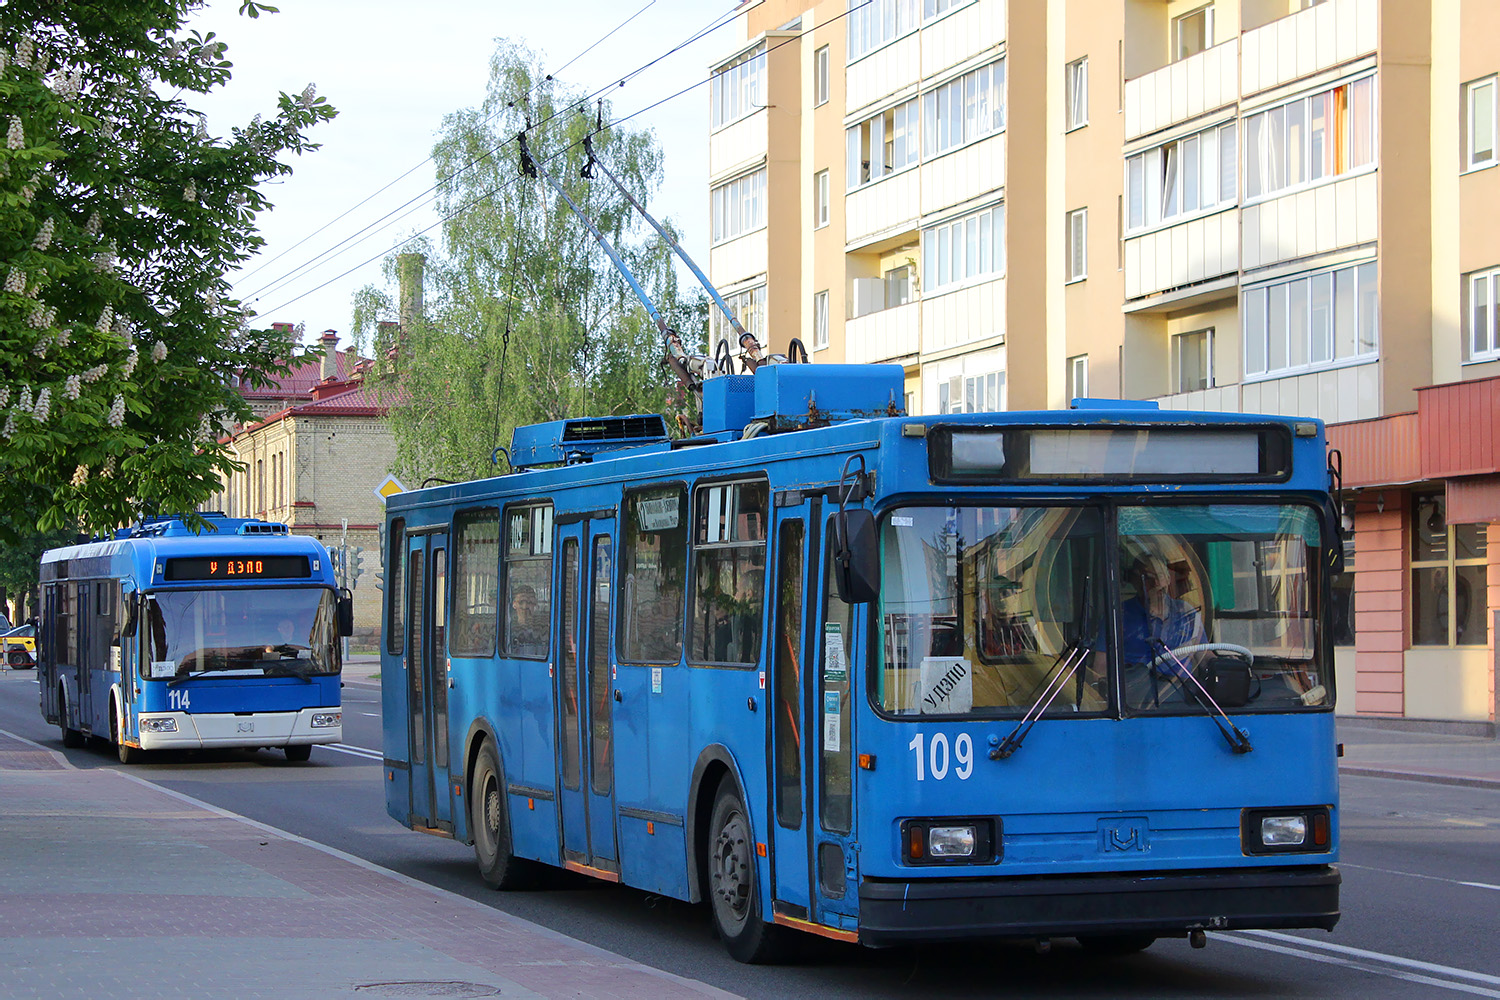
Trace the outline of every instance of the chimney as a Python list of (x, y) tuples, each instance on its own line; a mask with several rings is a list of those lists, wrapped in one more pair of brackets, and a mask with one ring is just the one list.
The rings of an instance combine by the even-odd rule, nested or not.
[(425, 263), (425, 256), (417, 253), (400, 254), (397, 259), (399, 276), (399, 320), (403, 330), (411, 330), (414, 324), (423, 317), (423, 283)]
[(320, 341), (324, 351), (321, 368), (321, 379), (338, 378), (338, 368), (337, 345), (339, 337), (335, 330), (326, 330), (321, 336)]

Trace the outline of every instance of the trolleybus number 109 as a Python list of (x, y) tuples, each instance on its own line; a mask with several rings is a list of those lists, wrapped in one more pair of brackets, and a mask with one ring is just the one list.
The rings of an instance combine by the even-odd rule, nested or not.
[[(914, 752), (917, 781), (925, 781), (929, 773), (934, 780), (944, 780), (948, 775), (952, 763), (952, 773), (960, 780), (967, 780), (973, 772), (974, 755), (972, 738), (966, 733), (960, 733), (953, 741), (950, 761), (950, 747), (948, 735), (941, 732), (933, 733), (930, 740), (924, 740), (926, 734), (918, 732), (908, 744), (908, 749)], [(924, 741), (927, 745), (924, 754)]]

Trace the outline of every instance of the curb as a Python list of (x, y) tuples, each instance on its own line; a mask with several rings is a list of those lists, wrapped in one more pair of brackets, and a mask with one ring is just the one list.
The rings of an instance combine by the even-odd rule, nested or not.
[(1407, 771), (1373, 767), (1351, 766), (1340, 766), (1338, 770), (1340, 776), (1370, 777), (1423, 782), (1446, 785), (1500, 790), (1500, 780), (1475, 776), (1439, 774), (1429, 772)]

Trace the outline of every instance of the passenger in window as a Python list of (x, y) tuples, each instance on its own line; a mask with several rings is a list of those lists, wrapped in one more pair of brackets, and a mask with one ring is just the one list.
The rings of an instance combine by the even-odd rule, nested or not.
[(540, 613), (539, 604), (534, 588), (526, 584), (520, 584), (513, 589), (511, 599), (511, 613), (508, 649), (512, 654), (526, 656), (544, 655), (546, 650), (546, 617)]

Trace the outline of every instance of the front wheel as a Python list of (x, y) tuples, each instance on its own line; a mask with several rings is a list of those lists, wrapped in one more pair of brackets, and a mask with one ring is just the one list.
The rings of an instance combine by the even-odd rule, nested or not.
[(118, 759), (121, 764), (130, 765), (143, 762), (145, 752), (138, 747), (131, 746), (126, 743), (123, 725), (120, 721), (116, 710), (112, 705), (111, 712), (111, 730), (114, 735), (115, 745)]
[(476, 760), (470, 800), (470, 824), (473, 835), (477, 864), (482, 878), (491, 888), (506, 890), (526, 888), (535, 881), (538, 871), (536, 861), (514, 857), (506, 804), (504, 782), (494, 745), (487, 741), (482, 746)]
[(65, 748), (82, 748), (86, 742), (85, 738), (80, 731), (69, 726), (69, 708), (65, 688), (60, 685), (58, 697), (58, 723), (62, 743)]
[(708, 869), (711, 910), (715, 928), (732, 958), (743, 963), (756, 964), (774, 962), (784, 952), (785, 930), (762, 920), (753, 836), (745, 807), (729, 780), (721, 784), (716, 796), (710, 827)]
[(33, 665), (28, 653), (23, 649), (11, 649), (7, 655), (9, 665), (14, 669), (24, 669), (31, 668)]
[(299, 763), (309, 761), (311, 752), (311, 745), (289, 745), (283, 748), (287, 762)]

